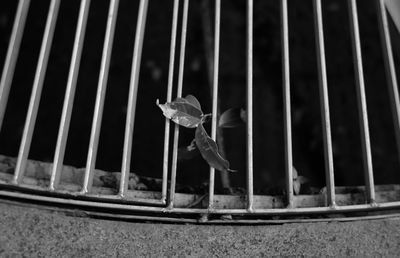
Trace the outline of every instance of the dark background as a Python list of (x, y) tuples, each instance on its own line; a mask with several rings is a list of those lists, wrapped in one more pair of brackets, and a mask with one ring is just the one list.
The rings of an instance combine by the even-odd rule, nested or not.
[[(254, 174), (256, 191), (267, 187), (284, 177), (284, 155), (280, 17), (279, 0), (256, 0), (254, 11)], [(335, 169), (335, 181), (337, 185), (355, 185), (364, 184), (359, 128), (347, 0), (325, 0), (323, 4), (324, 22)], [(322, 187), (325, 181), (320, 110), (312, 1), (289, 0), (289, 14), (294, 165), (301, 175), (308, 177), (311, 185)], [(166, 94), (173, 1), (151, 0), (149, 6), (138, 94), (132, 158), (132, 171), (140, 175), (161, 177), (164, 133), (164, 118), (155, 103), (157, 98), (164, 103)], [(377, 184), (399, 183), (400, 177), (398, 154), (395, 144), (394, 130), (380, 42), (375, 0), (358, 1), (360, 28), (375, 180)], [(120, 171), (121, 165), (127, 101), (138, 5), (138, 1), (121, 0), (112, 57), (97, 163), (97, 168), (109, 171)], [(62, 1), (42, 96), (29, 158), (52, 162), (69, 68), (80, 0)], [(95, 0), (91, 5), (64, 164), (85, 167), (109, 1)], [(0, 154), (17, 156), (42, 39), (49, 1), (32, 0), (3, 125), (0, 135)], [(219, 89), (221, 110), (245, 106), (246, 78), (246, 2), (242, 0), (222, 1), (221, 47)], [(193, 94), (199, 99), (205, 113), (212, 112), (206, 53), (210, 50), (205, 43), (208, 17), (203, 0), (190, 2), (183, 94)], [(246, 170), (245, 127), (224, 130), (225, 149), (232, 168), (240, 171), (231, 175), (232, 186), (244, 187)], [(196, 186), (208, 178), (208, 165), (200, 157), (179, 163), (178, 182)], [(0, 61), (4, 62), (17, 4), (15, 0), (2, 0), (0, 4)], [(400, 37), (391, 23), (393, 44), (399, 78)], [(182, 129), (180, 146), (189, 145), (194, 135), (194, 130)], [(217, 175), (217, 188), (221, 187)], [(209, 12), (214, 13), (212, 3)]]

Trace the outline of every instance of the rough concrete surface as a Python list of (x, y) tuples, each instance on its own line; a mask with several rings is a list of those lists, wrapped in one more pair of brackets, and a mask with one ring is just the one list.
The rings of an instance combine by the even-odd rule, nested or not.
[(274, 256), (321, 257), (398, 257), (400, 252), (400, 219), (391, 219), (351, 222), (309, 223), (266, 226), (216, 226), (194, 225), (139, 223), (103, 220), (84, 217), (78, 217), (68, 216), (64, 213), (14, 205), (0, 202), (0, 257), (269, 257)]

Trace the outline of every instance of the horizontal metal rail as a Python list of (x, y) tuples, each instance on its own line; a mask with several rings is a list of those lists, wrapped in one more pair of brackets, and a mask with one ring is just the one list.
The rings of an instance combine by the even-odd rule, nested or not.
[[(210, 210), (207, 208), (203, 209), (195, 208), (177, 208), (171, 209), (167, 207), (154, 207), (128, 204), (79, 200), (68, 198), (52, 197), (15, 192), (0, 190), (0, 196), (33, 200), (54, 203), (92, 207), (111, 209), (123, 210), (135, 212), (156, 212), (164, 214), (166, 213), (185, 214), (195, 213), (198, 214), (221, 214), (244, 215), (249, 214), (248, 209), (247, 208), (239, 209), (214, 209)], [(295, 208), (297, 209), (289, 208), (257, 209), (254, 209), (250, 214), (257, 215), (283, 215), (287, 214), (291, 215), (300, 214), (305, 214), (320, 213), (320, 214), (336, 212), (343, 212), (374, 211), (381, 209), (391, 209), (400, 208), (400, 201), (391, 202), (370, 204), (365, 204), (329, 207), (317, 207)]]
[[(400, 218), (400, 215), (387, 213), (388, 214), (374, 215), (367, 214), (363, 216), (339, 217), (317, 218), (296, 218), (282, 219), (270, 218), (262, 220), (255, 218), (228, 220), (221, 215), (221, 218), (204, 221), (194, 218), (183, 218), (163, 217), (147, 215), (139, 215), (110, 213), (106, 212), (87, 210), (85, 210), (80, 213), (86, 216), (97, 218), (103, 218), (124, 220), (131, 221), (151, 221), (155, 222), (178, 223), (184, 224), (189, 223), (197, 223), (219, 225), (229, 225), (233, 224), (238, 225), (244, 225), (248, 224), (253, 225), (255, 224), (260, 225), (274, 225), (294, 223), (305, 223), (326, 222), (330, 222), (334, 221), (339, 222), (347, 222), (367, 220), (396, 219)], [(40, 205), (18, 201), (10, 200), (0, 200), (3, 203), (23, 205), (27, 207), (46, 209), (59, 212), (64, 212), (67, 214), (71, 213), (71, 209), (55, 207), (50, 205)], [(73, 214), (77, 213), (72, 212)]]

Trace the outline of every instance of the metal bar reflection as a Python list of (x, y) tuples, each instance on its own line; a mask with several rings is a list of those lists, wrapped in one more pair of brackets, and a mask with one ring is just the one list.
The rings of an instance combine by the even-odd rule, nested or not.
[(282, 78), (283, 82), (284, 124), (285, 158), (286, 185), (288, 207), (293, 207), (293, 165), (292, 142), (291, 115), (290, 83), (289, 43), (288, 13), (287, 6), (287, 0), (281, 0), (281, 18), (282, 50), (282, 66), (283, 74)]
[(18, 56), (25, 25), (30, 3), (30, 0), (20, 0), (18, 6), (13, 27), (8, 47), (7, 54), (2, 73), (0, 84), (0, 130), (1, 130), (8, 99), (10, 89)]
[(253, 206), (253, 0), (249, 0), (247, 3), (247, 97), (247, 136), (247, 199), (247, 209), (252, 212)]
[(333, 157), (331, 133), (330, 115), (329, 106), (328, 84), (327, 77), (325, 54), (324, 35), (322, 11), (321, 0), (314, 0), (314, 13), (316, 37), (317, 55), (318, 70), (319, 80), (319, 85), (321, 109), (324, 148), (325, 168), (327, 191), (328, 206), (335, 206), (335, 195), (334, 174)]
[[(179, 0), (174, 0), (173, 13), (173, 17), (171, 33), (171, 43), (170, 48), (169, 67), (168, 77), (167, 96), (167, 102), (171, 102), (172, 100), (173, 81), (175, 62), (176, 41), (177, 35), (178, 16), (179, 4)], [(170, 121), (167, 117), (165, 120), (164, 144), (163, 165), (163, 175), (162, 192), (162, 196), (161, 200), (166, 203), (167, 193), (168, 169), (169, 164), (168, 159), (169, 159), (170, 127)]]
[[(177, 97), (182, 97), (183, 83), (184, 68), (185, 54), (186, 44), (187, 24), (188, 18), (189, 0), (184, 0), (183, 12), (182, 25), (181, 39), (180, 46), (179, 71), (178, 78)], [(178, 151), (179, 135), (179, 126), (175, 123), (174, 130), (173, 151), (172, 158), (171, 179), (169, 201), (168, 206), (169, 210), (173, 208), (175, 195), (176, 182), (177, 166)]]
[(82, 191), (82, 193), (87, 193), (91, 191), (93, 176), (96, 164), (97, 153), (101, 127), (103, 113), (104, 103), (106, 92), (111, 58), (113, 43), (116, 21), (118, 12), (119, 0), (111, 0), (109, 7), (104, 44), (103, 48), (102, 59), (99, 77), (97, 93), (94, 112), (93, 118), (92, 127), (87, 160)]
[(70, 68), (67, 85), (64, 101), (61, 119), (59, 129), (51, 177), (50, 182), (50, 190), (55, 190), (59, 183), (64, 157), (70, 123), (73, 104), (75, 92), (79, 70), (86, 28), (87, 20), (89, 12), (90, 0), (82, 0), (81, 2), (75, 38), (73, 51)]
[[(217, 131), (217, 126), (218, 104), (218, 90), (219, 66), (220, 44), (220, 32), (221, 10), (221, 0), (215, 0), (215, 17), (214, 40), (214, 63), (213, 68), (214, 66), (213, 77), (213, 86), (212, 91), (213, 89), (212, 102), (212, 125), (211, 138), (216, 141)], [(209, 205), (208, 203), (209, 208), (212, 208), (214, 200), (215, 175), (215, 169), (212, 167), (210, 167), (209, 188)]]
[(351, 26), (351, 32), (353, 51), (354, 64), (355, 68), (356, 86), (358, 105), (361, 132), (362, 152), (363, 156), (364, 170), (367, 189), (367, 196), (370, 203), (375, 203), (375, 194), (373, 172), (372, 158), (371, 151), (369, 130), (366, 98), (365, 91), (363, 68), (360, 38), (359, 33), (359, 29), (357, 9), (356, 0), (349, 0), (349, 13)]
[(33, 133), (36, 121), (43, 85), (46, 73), (47, 66), (51, 48), (60, 4), (60, 0), (52, 0), (50, 4), (43, 38), (36, 72), (26, 119), (20, 147), (13, 181), (17, 184), (21, 179), (25, 170), (28, 157), (32, 140)]
[(128, 101), (128, 105), (125, 129), (125, 136), (123, 152), (123, 156), (119, 194), (120, 196), (124, 196), (128, 188), (129, 177), (131, 162), (132, 144), (135, 118), (136, 108), (136, 103), (140, 70), (144, 36), (148, 6), (148, 0), (141, 0), (140, 3), (135, 37), (135, 41), (132, 65), (129, 96)]

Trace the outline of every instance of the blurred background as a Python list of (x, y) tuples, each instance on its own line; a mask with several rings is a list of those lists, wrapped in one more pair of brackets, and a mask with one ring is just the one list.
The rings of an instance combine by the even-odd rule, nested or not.
[[(280, 0), (254, 0), (254, 185), (256, 193), (270, 189), (284, 178), (284, 151), (280, 8)], [(324, 0), (323, 7), (327, 67), (336, 185), (364, 185), (359, 124), (347, 0)], [(325, 185), (324, 161), (312, 0), (289, 0), (290, 61), (294, 165), (300, 174), (308, 178), (311, 186), (320, 187)], [(161, 178), (164, 134), (164, 116), (155, 104), (157, 98), (163, 103), (166, 99), (173, 0), (151, 0), (149, 5), (138, 94), (131, 171), (140, 175)], [(358, 7), (375, 182), (379, 184), (400, 183), (399, 155), (395, 142), (394, 128), (378, 27), (376, 0), (358, 1)], [(139, 1), (121, 0), (118, 17), (97, 160), (97, 169), (120, 172), (134, 39)], [(52, 163), (67, 80), (80, 1), (62, 1), (29, 158)], [(69, 135), (64, 163), (83, 168), (86, 163), (109, 1), (95, 0), (91, 4)], [(50, 0), (32, 0), (3, 125), (0, 134), (0, 154), (17, 157)], [(246, 1), (241, 0), (222, 1), (219, 90), (221, 111), (234, 107), (246, 107)], [(192, 94), (198, 98), (205, 113), (211, 113), (210, 58), (212, 51), (214, 1), (209, 0), (190, 1), (183, 90), (183, 95)], [(245, 126), (223, 130), (225, 155), (237, 173), (228, 175), (232, 187), (245, 188), (246, 156)], [(208, 180), (208, 164), (198, 155), (190, 160), (181, 160), (178, 166), (178, 183), (197, 187)], [(18, 1), (2, 0), (0, 4), (0, 61), (3, 66)], [(400, 35), (390, 20), (391, 33), (398, 78), (400, 77)], [(181, 128), (180, 143), (182, 147), (189, 145), (194, 136), (194, 130)], [(217, 171), (216, 193), (223, 190)], [(178, 65), (176, 62), (175, 77), (176, 82)]]

